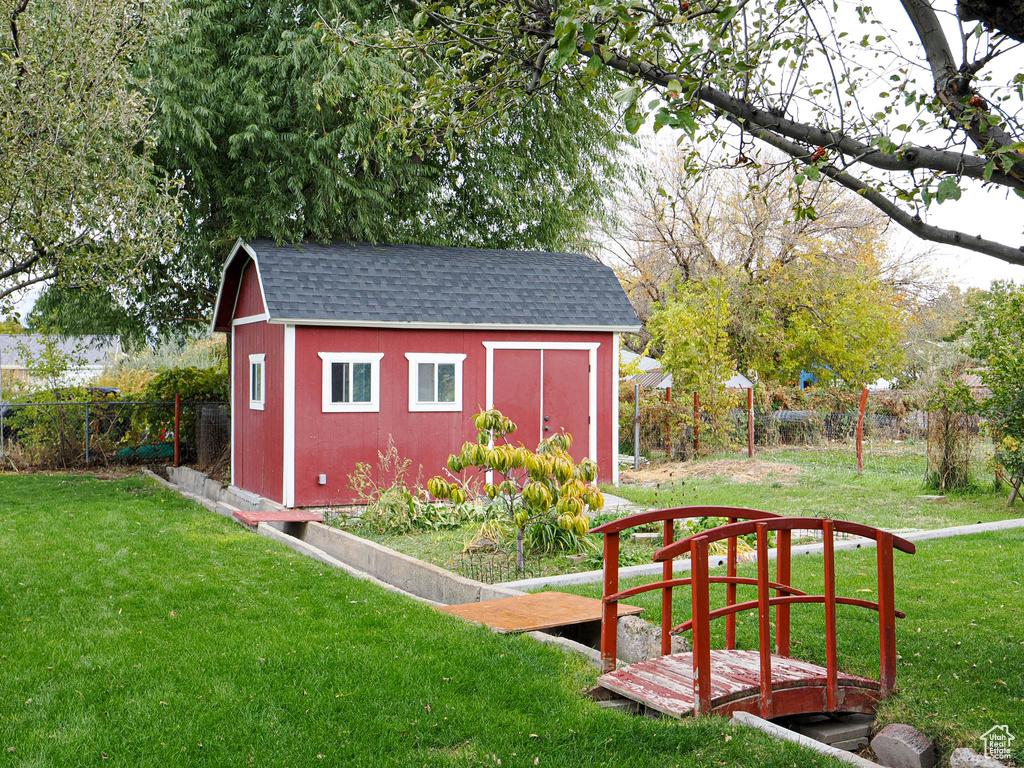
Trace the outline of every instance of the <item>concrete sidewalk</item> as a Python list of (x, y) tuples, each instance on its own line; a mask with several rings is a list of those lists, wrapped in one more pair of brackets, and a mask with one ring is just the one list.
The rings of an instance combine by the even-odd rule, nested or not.
[[(928, 530), (921, 530), (897, 534), (910, 541), (921, 541), (1012, 529), (1024, 527), (1024, 518), (1012, 519), (987, 523)], [(600, 582), (603, 578), (603, 569), (585, 572), (526, 579), (504, 583), (503, 587), (526, 591), (547, 587)], [(618, 574), (620, 580), (641, 576), (661, 575), (662, 571), (661, 562), (620, 568)], [(835, 551), (875, 547), (874, 540), (857, 537), (852, 539), (837, 540), (834, 545)], [(792, 555), (817, 554), (823, 552), (823, 544), (816, 543), (792, 547)], [(689, 559), (673, 561), (673, 573), (690, 573)], [(715, 568), (725, 566), (725, 556), (711, 556), (708, 567)], [(777, 549), (769, 549), (769, 560), (775, 560)], [(756, 562), (756, 556), (752, 555), (747, 562)]]

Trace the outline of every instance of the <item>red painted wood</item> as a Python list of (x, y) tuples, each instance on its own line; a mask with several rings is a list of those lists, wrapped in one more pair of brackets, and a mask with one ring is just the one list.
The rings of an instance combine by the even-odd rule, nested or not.
[[(601, 644), (602, 666), (603, 671), (607, 672), (615, 669), (617, 664), (617, 602), (607, 601), (604, 604), (601, 631)], [(609, 533), (604, 536), (604, 591), (607, 596), (618, 591), (619, 533)]]
[[(760, 521), (756, 523), (757, 543), (758, 597), (758, 613), (760, 672), (760, 717), (767, 719), (774, 717), (772, 703), (772, 675), (770, 609), (768, 542), (769, 533), (767, 523)], [(695, 615), (695, 626), (697, 620)]]
[(886, 532), (878, 538), (877, 555), (880, 645), (880, 672), (881, 698), (887, 698), (895, 689), (896, 672), (895, 617), (900, 614), (894, 610), (894, 600), (893, 545), (894, 536)]
[[(642, 703), (649, 708), (677, 717), (694, 714), (697, 702), (693, 677), (693, 654), (686, 653), (660, 657), (632, 664), (598, 678), (599, 685)], [(710, 712), (727, 715), (737, 711), (760, 713), (759, 652), (715, 650), (709, 653)], [(777, 717), (808, 712), (826, 711), (825, 683), (827, 674), (824, 667), (777, 655), (772, 658), (772, 675), (773, 705)], [(875, 681), (840, 673), (837, 700), (841, 711), (871, 713), (878, 698), (878, 685)]]
[[(517, 429), (510, 438), (513, 442), (534, 450), (542, 439), (541, 415), (542, 369), (542, 354), (540, 350), (500, 350), (494, 350), (494, 383), (493, 388), (494, 406), (517, 425)], [(571, 431), (575, 440), (580, 436)]]
[(838, 680), (837, 630), (836, 621), (836, 596), (834, 550), (834, 533), (832, 521), (825, 519), (823, 529), (824, 590), (825, 604), (825, 631), (827, 682), (827, 703), (829, 711), (835, 711)]
[(709, 613), (708, 558), (708, 543), (704, 537), (696, 537), (691, 544), (691, 568), (692, 580), (691, 587), (692, 613), (694, 624), (692, 663), (693, 673), (694, 711), (698, 715), (710, 712), (712, 696), (711, 687), (711, 661)]
[[(589, 380), (589, 351), (571, 350), (542, 350), (543, 379), (542, 414), (544, 420), (541, 426), (543, 439), (549, 437), (563, 429), (574, 437), (569, 454), (578, 462), (589, 455)], [(503, 350), (495, 350), (496, 359)], [(496, 396), (495, 403), (497, 407), (499, 401)]]
[[(661, 644), (661, 651), (663, 655), (671, 654), (671, 638), (673, 591), (672, 586), (664, 586), (662, 595)], [(666, 520), (663, 524), (663, 545), (671, 544), (674, 538), (674, 521)], [(663, 565), (663, 582), (671, 581), (673, 573), (673, 566), (671, 561), (666, 561)]]
[[(235, 326), (233, 330), (234, 384), (232, 394), (232, 429), (234, 433), (234, 485), (278, 502), (283, 502), (284, 370), (284, 326), (259, 322)], [(265, 354), (265, 375), (264, 410), (254, 410), (249, 407), (249, 354)], [(255, 269), (246, 271), (243, 289), (255, 283)]]
[(281, 510), (277, 511), (237, 511), (233, 513), (233, 517), (248, 525), (254, 526), (261, 522), (323, 522), (323, 516), (318, 513), (313, 513), (300, 510)]
[[(591, 529), (591, 533), (619, 532), (634, 527), (660, 521), (708, 517), (724, 517), (733, 521), (738, 520), (773, 519), (781, 517), (776, 514), (753, 509), (723, 506), (703, 505), (661, 509), (638, 513), (617, 519)], [(689, 552), (688, 545), (684, 552)]]
[[(657, 562), (673, 558), (689, 550), (690, 541), (697, 536), (707, 536), (710, 543), (733, 537), (756, 533), (758, 521), (751, 520), (722, 526), (680, 539), (669, 546), (659, 549), (654, 555), (653, 560)], [(823, 518), (785, 517), (776, 516), (765, 520), (770, 531), (795, 530), (822, 530), (824, 522)], [(852, 534), (875, 540), (885, 531), (858, 523), (839, 520), (833, 520), (833, 525), (836, 532)], [(916, 551), (915, 544), (898, 536), (892, 535), (893, 546), (897, 549), (912, 554)]]
[[(358, 461), (376, 468), (379, 453), (392, 437), (401, 456), (412, 460), (409, 481), (422, 472), (423, 481), (443, 471), (449, 454), (458, 451), (465, 441), (477, 438), (472, 416), (487, 405), (485, 342), (547, 341), (597, 344), (598, 388), (597, 454), (600, 483), (611, 482), (613, 466), (612, 392), (613, 336), (609, 333), (452, 330), (412, 330), (298, 326), (296, 330), (295, 503), (299, 506), (347, 503), (355, 498), (348, 479)], [(322, 413), (322, 363), (318, 352), (384, 352), (381, 362), (381, 400), (379, 413)], [(463, 369), (463, 412), (408, 412), (409, 361), (404, 357), (407, 352), (466, 354)], [(506, 350), (495, 350), (495, 405), (502, 406), (503, 387), (532, 401), (540, 388), (539, 350), (529, 350), (524, 359), (537, 359), (537, 366), (504, 365)], [(520, 428), (510, 439), (535, 448), (540, 436), (539, 398), (535, 420), (509, 414)], [(578, 405), (585, 415), (589, 408), (589, 385), (580, 395)], [(589, 436), (585, 429), (581, 435), (574, 434), (574, 445), (585, 450)], [(317, 474), (327, 474), (327, 486), (317, 485)], [(268, 374), (268, 391), (273, 386)]]
[[(777, 597), (773, 597), (768, 600), (770, 606), (801, 604), (824, 604), (826, 598), (822, 595), (785, 595)], [(724, 606), (710, 612), (709, 618), (713, 620), (725, 616), (759, 608), (759, 600), (752, 600), (738, 603), (732, 606)], [(866, 608), (870, 610), (878, 610), (878, 603), (856, 598), (837, 596), (835, 600), (837, 604)], [(672, 628), (673, 633), (680, 633), (689, 631), (694, 623), (690, 620)], [(905, 614), (900, 611), (894, 611), (894, 617), (899, 618), (905, 618)]]
[[(738, 553), (736, 538), (729, 538), (727, 544), (727, 577), (736, 578)], [(735, 614), (730, 614), (726, 620), (726, 649), (734, 649), (736, 644), (736, 621)], [(734, 605), (737, 601), (737, 589), (735, 583), (728, 583), (726, 590), (726, 605)], [(735, 517), (729, 517), (728, 524), (737, 522)]]
[(254, 263), (250, 260), (246, 263), (242, 272), (241, 283), (238, 291), (237, 302), (232, 319), (249, 317), (265, 313), (265, 304), (263, 298), (257, 270)]
[[(792, 534), (790, 530), (777, 532), (776, 546), (777, 552), (776, 559), (776, 582), (782, 585), (789, 585), (791, 581), (791, 548)], [(790, 610), (789, 605), (777, 605), (775, 609), (776, 622), (775, 639), (775, 653), (788, 657), (790, 651)]]
[[(816, 711), (872, 712), (877, 701), (892, 691), (895, 679), (895, 618), (904, 616), (893, 607), (893, 550), (896, 545), (913, 553), (914, 545), (887, 532), (866, 526), (818, 518), (781, 518), (762, 514), (740, 524), (731, 516), (727, 524), (669, 544), (673, 535), (672, 520), (690, 515), (694, 508), (654, 511), (596, 529), (615, 539), (617, 561), (618, 530), (656, 520), (663, 521), (663, 546), (655, 558), (663, 562), (662, 580), (617, 592), (617, 572), (614, 586), (606, 580), (604, 604), (614, 606), (623, 598), (660, 588), (663, 593), (663, 620), (671, 614), (671, 604), (664, 601), (674, 587), (691, 585), (692, 618), (672, 631), (693, 631), (693, 654), (673, 656), (667, 655), (619, 670), (615, 678), (603, 674), (598, 683), (667, 714), (749, 711), (766, 718)], [(862, 607), (879, 611), (881, 671), (879, 683), (843, 674), (838, 668), (836, 604)], [(834, 534), (837, 530), (866, 536), (878, 541), (879, 603), (836, 595)], [(823, 604), (825, 608), (826, 664), (824, 668), (789, 658), (789, 606), (793, 604)], [(808, 595), (791, 586), (792, 530), (822, 530), (824, 541), (824, 595)], [(759, 651), (710, 650), (710, 620), (758, 608)], [(757, 579), (735, 577), (735, 557), (729, 556), (729, 569), (725, 577), (711, 577), (708, 571), (708, 543), (725, 539), (734, 546), (735, 537), (752, 532), (757, 537)], [(757, 600), (736, 603), (734, 596), (721, 608), (710, 610), (709, 587), (710, 583), (724, 583), (734, 590), (737, 584), (757, 584)], [(691, 577), (672, 579), (668, 554), (679, 550), (684, 540), (690, 548)], [(769, 532), (778, 531), (776, 581), (770, 580)], [(691, 667), (689, 675), (675, 660), (688, 657)], [(776, 617), (775, 650), (772, 654), (772, 608)], [(602, 644), (606, 627), (614, 628), (614, 621), (603, 622)], [(724, 662), (724, 669), (716, 669), (717, 662)]]
[[(692, 578), (686, 577), (684, 578), (672, 579), (641, 585), (603, 597), (605, 601), (619, 601), (638, 594), (659, 589), (672, 588), (692, 584)], [(719, 583), (717, 584), (735, 585), (739, 584), (757, 586), (759, 582), (756, 578), (728, 576), (717, 576), (707, 578), (709, 584)], [(769, 582), (770, 588), (778, 590), (780, 594), (804, 595), (806, 593), (798, 589), (775, 582)]]

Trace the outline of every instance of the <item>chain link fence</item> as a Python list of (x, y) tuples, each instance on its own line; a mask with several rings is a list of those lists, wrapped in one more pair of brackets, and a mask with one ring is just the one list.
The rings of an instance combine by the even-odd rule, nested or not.
[[(746, 390), (727, 390), (724, 403), (718, 403), (717, 416), (699, 402), (695, 404), (692, 393), (670, 398), (664, 391), (640, 392), (640, 407), (636, 405), (636, 390), (631, 386), (620, 389), (620, 462), (624, 464), (691, 460), (694, 456), (732, 452), (747, 453), (751, 430), (755, 449), (791, 446), (855, 446), (858, 412), (856, 406), (844, 411), (827, 411), (764, 406), (757, 403), (748, 411)], [(922, 408), (905, 406), (892, 408), (892, 403), (915, 403), (921, 400), (920, 394), (889, 392), (883, 401), (869, 396), (863, 424), (863, 440), (879, 442), (927, 442), (930, 413)]]
[(97, 400), (89, 402), (12, 402), (0, 404), (0, 462), (13, 468), (69, 469), (101, 466), (166, 463), (174, 462), (176, 437), (179, 462), (195, 465), (203, 471), (215, 469), (230, 459), (230, 410), (227, 403), (181, 402), (177, 410), (175, 401), (133, 401)]

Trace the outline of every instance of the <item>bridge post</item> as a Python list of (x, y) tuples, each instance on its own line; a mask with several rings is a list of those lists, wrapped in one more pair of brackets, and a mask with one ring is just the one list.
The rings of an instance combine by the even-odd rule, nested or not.
[(837, 631), (836, 618), (836, 595), (834, 553), (834, 524), (832, 520), (825, 520), (822, 525), (824, 557), (825, 625), (826, 655), (826, 691), (828, 711), (835, 711), (837, 707), (838, 679)]
[[(662, 601), (661, 644), (661, 655), (671, 655), (672, 606), (673, 602), (672, 587), (663, 588)], [(663, 545), (667, 546), (674, 542), (674, 520), (664, 520), (663, 539)], [(670, 558), (663, 563), (663, 580), (668, 581), (673, 577), (673, 562)]]
[(760, 698), (759, 702), (760, 716), (765, 719), (771, 719), (773, 715), (771, 659), (771, 634), (770, 585), (768, 551), (769, 530), (767, 522), (756, 522), (758, 583), (759, 652), (760, 656)]
[[(736, 537), (730, 537), (727, 542), (727, 577), (737, 577), (737, 562), (738, 558)], [(736, 641), (736, 614), (729, 614), (726, 618), (726, 649), (731, 650), (735, 649)], [(726, 587), (726, 606), (735, 605), (737, 598), (737, 587), (735, 583), (729, 583)], [(732, 524), (736, 522), (737, 518), (729, 517), (727, 523)]]
[(894, 691), (896, 675), (895, 620), (893, 554), (893, 536), (890, 532), (880, 531), (877, 540), (878, 585), (880, 668), (880, 698), (884, 700)]
[[(617, 665), (617, 601), (605, 601), (603, 607), (601, 633), (601, 645), (602, 667), (603, 673), (614, 671)], [(618, 593), (619, 537), (619, 532), (605, 533), (604, 540), (604, 597)]]
[[(788, 530), (780, 530), (776, 532), (777, 540), (776, 581), (780, 584), (790, 587), (791, 577), (791, 548), (792, 532)], [(776, 620), (775, 641), (775, 649), (778, 654), (784, 656), (789, 656), (790, 650), (790, 605), (777, 605), (775, 611)]]
[(699, 537), (691, 541), (691, 577), (693, 645), (693, 681), (695, 697), (694, 712), (696, 716), (709, 713), (711, 709), (710, 652), (710, 615), (708, 557), (708, 541), (706, 537)]

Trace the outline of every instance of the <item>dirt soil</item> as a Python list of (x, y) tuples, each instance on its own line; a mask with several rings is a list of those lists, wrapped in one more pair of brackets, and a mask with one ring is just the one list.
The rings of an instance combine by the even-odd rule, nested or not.
[(722, 459), (713, 461), (664, 464), (642, 467), (638, 470), (626, 469), (621, 470), (621, 478), (623, 482), (640, 484), (670, 482), (700, 478), (722, 477), (738, 483), (756, 483), (768, 480), (790, 484), (804, 471), (801, 467), (790, 464), (747, 459)]

